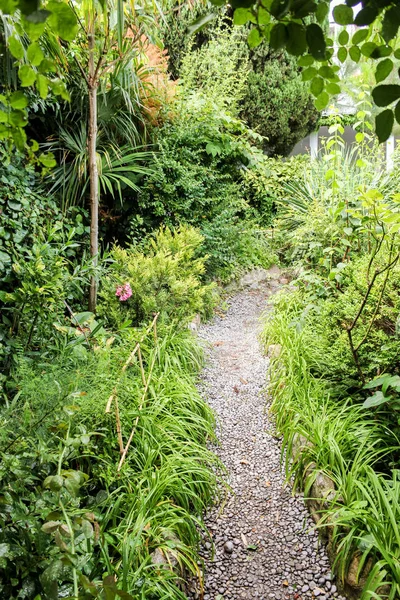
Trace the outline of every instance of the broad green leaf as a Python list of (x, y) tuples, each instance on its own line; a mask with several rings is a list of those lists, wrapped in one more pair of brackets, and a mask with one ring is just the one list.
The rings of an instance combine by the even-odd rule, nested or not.
[(374, 51), (377, 47), (377, 45), (373, 42), (367, 42), (363, 44), (360, 49), (362, 55), (367, 56), (365, 57), (370, 57)]
[(354, 62), (358, 63), (361, 57), (361, 52), (359, 47), (355, 45), (350, 48), (349, 53), (350, 57)]
[(318, 24), (312, 23), (307, 26), (307, 30), (306, 37), (310, 52), (313, 57), (317, 60), (324, 60), (326, 56), (326, 44), (324, 34), (321, 28)]
[(23, 87), (27, 87), (32, 86), (36, 79), (36, 74), (34, 70), (28, 65), (24, 65), (20, 67), (18, 72), (18, 76), (21, 82), (21, 86)]
[(340, 47), (338, 50), (337, 54), (338, 60), (342, 63), (344, 63), (346, 61), (348, 54), (347, 48), (343, 47)]
[(13, 36), (11, 36), (8, 40), (8, 47), (10, 52), (14, 58), (18, 59), (22, 59), (24, 56), (24, 48), (21, 42), (17, 37)]
[(11, 94), (9, 98), (9, 103), (12, 108), (17, 109), (23, 109), (27, 107), (28, 105), (28, 100), (23, 91), (16, 91)]
[(15, 127), (24, 127), (27, 125), (28, 121), (27, 116), (25, 111), (19, 110), (12, 110), (9, 114), (9, 123)]
[(48, 58), (44, 58), (40, 64), (38, 68), (39, 72), (45, 74), (43, 73), (51, 72), (55, 73), (57, 70), (54, 61)]
[(328, 93), (324, 91), (317, 97), (314, 103), (315, 107), (320, 111), (324, 110), (328, 105), (329, 103), (330, 97)]
[(373, 99), (376, 105), (380, 107), (384, 107), (387, 106), (400, 98), (400, 85), (394, 84), (384, 84), (378, 86), (373, 89), (372, 94)]
[(55, 475), (53, 476), (48, 476), (44, 481), (43, 485), (44, 487), (52, 490), (53, 491), (58, 491), (62, 488), (64, 479), (59, 475)]
[(390, 396), (388, 397), (384, 395), (381, 391), (377, 391), (374, 395), (367, 398), (363, 404), (363, 408), (368, 408), (375, 407), (388, 402), (392, 399)]
[(352, 40), (352, 44), (357, 45), (363, 42), (369, 35), (369, 29), (361, 29), (357, 31), (353, 34)]
[(24, 30), (29, 38), (31, 42), (37, 41), (44, 32), (46, 24), (43, 22), (34, 22), (30, 21), (27, 17), (22, 17), (21, 22)]
[(349, 33), (345, 30), (344, 30), (339, 34), (338, 38), (339, 44), (344, 45), (348, 44), (349, 40)]
[(295, 56), (299, 56), (305, 53), (307, 49), (306, 31), (304, 26), (297, 23), (290, 22), (287, 26), (287, 31), (288, 39), (286, 45), (286, 49), (288, 53)]
[(354, 18), (352, 8), (344, 4), (341, 4), (334, 7), (333, 12), (333, 17), (336, 23), (340, 25), (348, 25), (352, 23)]
[(394, 112), (396, 121), (400, 124), (400, 100), (396, 105), (395, 110)]
[(59, 2), (52, 0), (46, 5), (46, 9), (50, 11), (51, 13), (47, 20), (54, 33), (66, 41), (73, 41), (76, 36), (78, 29), (78, 24), (74, 13), (68, 4), (61, 1)]
[(39, 94), (42, 99), (46, 99), (48, 94), (48, 81), (47, 77), (42, 74), (38, 73), (36, 77), (36, 84), (37, 90)]
[(365, 137), (364, 133), (360, 132), (358, 132), (355, 137), (356, 142), (359, 143), (363, 142)]
[(278, 50), (285, 46), (287, 41), (288, 37), (287, 31), (285, 25), (282, 23), (276, 23), (272, 28), (270, 34), (270, 45), (272, 49)]
[(243, 25), (247, 23), (250, 19), (252, 15), (251, 11), (246, 8), (240, 7), (236, 9), (235, 8), (234, 14), (233, 21), (235, 25)]
[(261, 25), (266, 25), (270, 22), (271, 18), (270, 14), (266, 9), (261, 6), (260, 5), (257, 12), (257, 16), (258, 24)]
[(47, 522), (43, 524), (41, 528), (43, 532), (48, 533), (52, 533), (57, 530), (62, 523), (60, 522), (62, 521), (47, 521)]
[(312, 81), (310, 87), (311, 93), (316, 97), (320, 95), (324, 88), (324, 81), (321, 77), (317, 76)]
[(386, 79), (392, 71), (394, 65), (392, 60), (388, 58), (385, 59), (378, 63), (375, 73), (375, 77), (376, 83), (378, 83)]
[(325, 65), (319, 68), (319, 75), (325, 79), (332, 79), (335, 77), (335, 73), (332, 67)]
[(0, 11), (4, 13), (5, 14), (14, 14), (14, 13), (17, 8), (18, 4), (17, 0), (0, 0)]
[(310, 55), (306, 55), (300, 57), (297, 62), (300, 67), (307, 67), (313, 65), (313, 64), (315, 61), (315, 59)]
[(328, 83), (326, 86), (326, 91), (331, 95), (336, 95), (340, 93), (341, 91), (341, 90), (340, 86), (336, 83)]
[(314, 78), (317, 74), (318, 73), (316, 68), (314, 67), (310, 67), (301, 72), (303, 82), (304, 81), (309, 81)]
[(377, 115), (375, 121), (375, 130), (378, 137), (379, 143), (385, 142), (391, 135), (394, 123), (394, 115), (392, 110), (387, 109)]
[(259, 28), (252, 28), (249, 34), (248, 33), (247, 41), (250, 48), (254, 48), (258, 46), (261, 42), (262, 38), (258, 29)]
[(317, 6), (316, 13), (316, 18), (318, 22), (320, 24), (324, 22), (329, 12), (329, 4), (325, 2), (319, 2)]
[(27, 53), (27, 58), (31, 63), (34, 66), (39, 66), (44, 58), (44, 54), (40, 46), (37, 42), (33, 42), (28, 46)]

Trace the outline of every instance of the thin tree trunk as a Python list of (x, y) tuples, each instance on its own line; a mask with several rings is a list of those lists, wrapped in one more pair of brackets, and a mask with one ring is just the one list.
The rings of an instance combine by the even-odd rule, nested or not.
[[(98, 171), (96, 150), (97, 146), (97, 90), (98, 84), (95, 71), (95, 48), (94, 23), (88, 36), (89, 40), (89, 103), (88, 151), (89, 165), (90, 195), (91, 226), (90, 227), (90, 242), (91, 256), (93, 260), (93, 266), (97, 268), (98, 262), (98, 232), (99, 198)], [(97, 300), (97, 278), (94, 274), (91, 279), (89, 297), (89, 310), (95, 313)]]

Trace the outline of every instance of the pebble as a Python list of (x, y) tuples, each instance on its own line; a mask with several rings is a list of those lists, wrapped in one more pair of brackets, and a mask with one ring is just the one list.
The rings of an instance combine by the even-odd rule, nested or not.
[[(325, 600), (338, 590), (331, 582), (327, 555), (324, 546), (319, 540), (301, 494), (293, 495), (281, 467), (280, 440), (273, 436), (274, 424), (267, 410), (269, 400), (265, 392), (269, 360), (261, 351), (258, 338), (262, 326), (261, 315), (272, 307), (269, 298), (273, 290), (268, 283), (238, 293), (228, 301), (227, 314), (201, 326), (198, 333), (206, 348), (208, 358), (199, 387), (203, 397), (216, 412), (218, 445), (211, 447), (227, 468), (227, 474), (221, 474), (230, 486), (231, 492), (222, 487), (220, 498), (205, 516), (205, 524), (211, 532), (215, 546), (214, 561), (209, 536), (205, 536), (200, 555), (205, 559), (204, 600), (251, 600), (255, 599), (294, 600), (300, 596), (301, 600), (310, 600), (314, 597)], [(193, 580), (189, 583), (196, 588), (196, 592), (185, 591), (190, 600), (201, 597), (201, 585)]]

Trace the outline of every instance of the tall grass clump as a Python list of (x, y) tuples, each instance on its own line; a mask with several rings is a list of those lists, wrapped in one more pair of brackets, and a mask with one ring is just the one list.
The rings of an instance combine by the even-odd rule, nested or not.
[(283, 439), (283, 454), (287, 476), (312, 499), (313, 486), (319, 474), (326, 475), (334, 484), (334, 491), (323, 505), (318, 526), (329, 535), (329, 546), (333, 564), (342, 584), (347, 585), (350, 569), (356, 570), (356, 583), (362, 590), (362, 598), (396, 598), (399, 592), (399, 532), (398, 519), (400, 507), (398, 492), (398, 460), (400, 445), (395, 433), (385, 423), (367, 412), (361, 403), (349, 395), (338, 398), (332, 383), (313, 373), (316, 349), (312, 345), (308, 336), (304, 334), (305, 322), (313, 318), (304, 313), (303, 295), (297, 291), (277, 297), (274, 311), (267, 321), (263, 335), (265, 345), (279, 345), (279, 357), (272, 360), (270, 372), (270, 386), (273, 397), (271, 409), (275, 417), (277, 428)]
[[(204, 360), (202, 350), (186, 323), (204, 304), (213, 288), (201, 283), (203, 260), (194, 256), (191, 240), (199, 241), (197, 232), (186, 230), (179, 232), (161, 232), (147, 255), (130, 248), (124, 264), (116, 248), (106, 275), (102, 295), (103, 306), (113, 306), (115, 311), (95, 320), (91, 313), (80, 313), (56, 325), (58, 349), (37, 359), (21, 355), (14, 376), (18, 390), (0, 409), (1, 494), (0, 501), (0, 596), (12, 600), (23, 597), (45, 600), (67, 597), (76, 600), (95, 598), (123, 598), (127, 600), (185, 599), (185, 581), (189, 573), (201, 580), (198, 551), (200, 537), (206, 534), (202, 520), (206, 507), (215, 500), (221, 464), (207, 446), (214, 437), (214, 416), (197, 391), (196, 381)], [(140, 265), (150, 268), (141, 296), (130, 271), (140, 274)], [(124, 293), (114, 294), (124, 285)]]

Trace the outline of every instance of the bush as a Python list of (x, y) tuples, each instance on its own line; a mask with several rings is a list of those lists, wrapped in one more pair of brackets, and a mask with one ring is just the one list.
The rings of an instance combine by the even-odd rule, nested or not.
[(240, 115), (247, 125), (264, 137), (263, 149), (270, 156), (287, 156), (291, 151), (297, 142), (303, 139), (311, 132), (317, 128), (319, 113), (315, 108), (307, 86), (302, 80), (295, 59), (283, 51), (273, 53), (266, 44), (262, 44), (257, 48), (252, 50), (249, 57), (251, 66), (248, 77), (245, 95), (241, 103)]
[[(132, 363), (121, 379), (122, 367), (142, 331), (125, 331), (121, 344), (110, 339), (80, 360), (62, 354), (51, 362), (42, 361), (39, 367), (22, 360), (17, 374), (19, 385), (18, 399), (0, 409), (2, 462), (0, 473), (3, 496), (0, 505), (1, 595), (12, 600), (19, 598), (91, 597), (115, 596), (115, 588), (124, 591), (126, 600), (185, 600), (179, 586), (179, 576), (183, 570), (198, 574), (199, 517), (215, 494), (217, 460), (206, 448), (206, 440), (213, 437), (214, 417), (195, 389), (194, 380), (202, 359), (197, 343), (189, 331), (162, 327), (158, 331), (158, 344), (149, 336), (141, 346), (146, 377), (151, 371), (151, 383), (145, 395), (138, 361)], [(116, 385), (125, 444), (133, 427), (135, 431), (122, 471), (117, 472), (119, 454), (115, 415), (105, 413), (106, 402)], [(176, 572), (156, 564), (155, 554), (177, 558)]]
[[(134, 249), (123, 249), (115, 246), (110, 255), (112, 262), (109, 272), (102, 280), (98, 310), (98, 314), (105, 317), (108, 323), (114, 328), (118, 328), (127, 323), (137, 326), (148, 321), (153, 313), (161, 312), (161, 320), (170, 320), (177, 319), (182, 322), (188, 322), (197, 312), (209, 317), (216, 302), (216, 291), (213, 285), (203, 285), (201, 279), (205, 272), (205, 257), (196, 257), (204, 240), (199, 232), (191, 227), (182, 226), (174, 232), (167, 228), (162, 229), (151, 238), (144, 253)], [(126, 300), (116, 296), (117, 287), (129, 284), (131, 294)]]
[(52, 198), (45, 198), (33, 190), (38, 187), (38, 180), (32, 167), (25, 164), (19, 156), (13, 156), (10, 161), (5, 159), (0, 167), (0, 212), (2, 218), (0, 232), (0, 360), (5, 371), (9, 370), (15, 352), (33, 352), (50, 340), (54, 332), (53, 323), (63, 315), (65, 310), (64, 300), (72, 304), (83, 300), (85, 288), (90, 278), (90, 265), (85, 261), (81, 243), (87, 239), (87, 229), (83, 223), (84, 211), (74, 209), (64, 218)]

